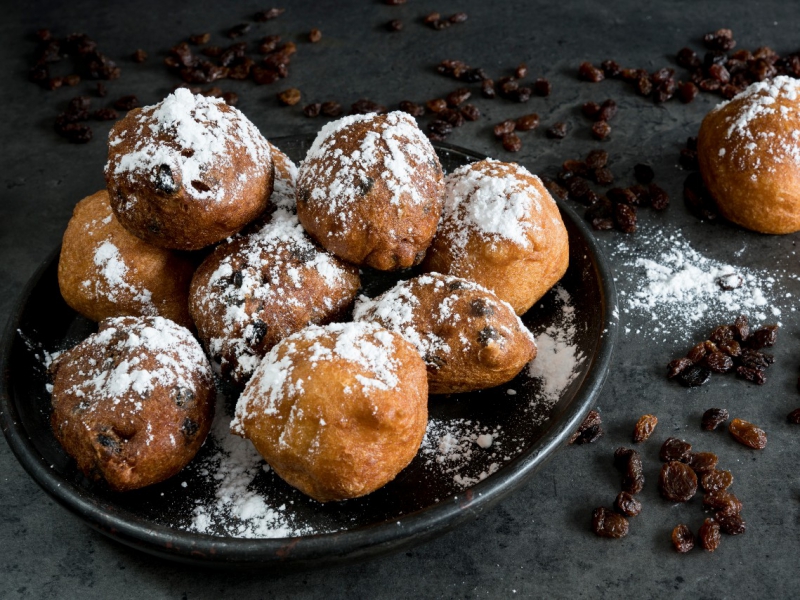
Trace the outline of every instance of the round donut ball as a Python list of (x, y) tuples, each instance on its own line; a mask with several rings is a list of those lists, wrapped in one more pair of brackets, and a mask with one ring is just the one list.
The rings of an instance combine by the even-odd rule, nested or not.
[(420, 447), (427, 425), (427, 382), (425, 365), (414, 347), (400, 336), (371, 323), (337, 323), (322, 327), (312, 326), (285, 339), (273, 348), (261, 363), (238, 401), (231, 431), (249, 439), (277, 474), (288, 483), (318, 501), (327, 502), (363, 496), (385, 485), (410, 463)]
[(429, 392), (435, 394), (465, 392), (497, 386), (514, 378), (536, 355), (536, 347), (533, 336), (523, 324), (510, 305), (485, 288), (464, 279), (431, 272), (400, 283), (373, 300), (361, 297), (354, 311), (354, 318), (358, 321), (374, 322), (401, 335), (415, 346), (427, 365)]
[(199, 249), (224, 239), (237, 232), (265, 210), (273, 185), (273, 165), (269, 145), (257, 129), (243, 114), (220, 99), (195, 95), (182, 87), (156, 105), (130, 111), (127, 116), (115, 124), (109, 135), (109, 153), (105, 174), (112, 207), (122, 226), (135, 235), (155, 245), (171, 249), (192, 250)]
[(278, 208), (261, 229), (219, 245), (198, 268), (191, 283), (189, 307), (200, 337), (214, 362), (219, 365), (222, 375), (240, 385), (245, 383), (266, 353), (279, 341), (311, 324), (323, 324), (344, 318), (352, 305), (360, 285), (358, 269), (344, 262), (315, 245), (305, 233), (294, 214)]
[(274, 180), (273, 191), (270, 197), (270, 204), (274, 207), (296, 212), (295, 190), (298, 170), (297, 167), (290, 157), (273, 144), (268, 142), (274, 166)]
[(194, 270), (194, 263), (187, 257), (150, 244), (129, 233), (119, 224), (110, 206), (107, 192), (103, 190), (81, 200), (76, 206), (63, 237), (58, 268), (58, 280), (61, 293), (68, 305), (82, 315), (95, 321), (117, 316), (162, 316), (187, 327), (193, 327), (188, 308), (189, 287)]
[(298, 217), (310, 235), (329, 251), (349, 262), (382, 270), (390, 270), (410, 267), (420, 262), (435, 233), (440, 216), (444, 192), (442, 167), (430, 142), (420, 130), (412, 117), (402, 112), (392, 112), (384, 115), (373, 114), (349, 116), (328, 124), (322, 128), (299, 169), (296, 194)]
[(91, 479), (105, 480), (114, 491), (133, 490), (165, 480), (176, 474), (194, 457), (206, 438), (213, 418), (215, 391), (211, 369), (200, 345), (187, 329), (161, 317), (128, 317), (110, 318), (101, 322), (98, 332), (57, 358), (52, 368), (54, 375), (51, 424), (55, 436), (83, 473)]
[(495, 293), (500, 299), (509, 303), (518, 315), (523, 314), (553, 286), (566, 272), (569, 259), (568, 235), (555, 202), (537, 177), (518, 164), (495, 161), (488, 159), (461, 167), (446, 177), (446, 196), (441, 224), (423, 265), (425, 271), (449, 274), (473, 281)]
[(800, 231), (800, 82), (792, 77), (780, 76), (771, 80), (755, 83), (729, 101), (721, 103), (705, 117), (699, 130), (697, 152), (701, 173), (706, 186), (715, 200), (720, 212), (725, 218), (746, 228), (764, 233), (782, 234)]

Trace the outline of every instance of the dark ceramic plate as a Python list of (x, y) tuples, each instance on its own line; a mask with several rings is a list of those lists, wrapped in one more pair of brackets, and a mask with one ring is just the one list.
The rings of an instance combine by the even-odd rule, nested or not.
[[(584, 222), (569, 208), (559, 205), (570, 239), (570, 266), (558, 289), (552, 291), (522, 318), (535, 333), (565, 327), (562, 302), (567, 292), (574, 308), (571, 340), (583, 355), (571, 381), (549, 404), (542, 402), (544, 389), (525, 371), (509, 384), (481, 392), (431, 398), (430, 417), (444, 427), (478, 421), (492, 431), (501, 431), (502, 451), (486, 452), (472, 444), (474, 460), (457, 473), (441, 467), (435, 460), (436, 440), (391, 483), (365, 498), (324, 505), (311, 501), (269, 473), (258, 473), (252, 484), (271, 506), (290, 505), (290, 519), (307, 533), (294, 537), (250, 539), (196, 533), (187, 529), (195, 503), (206, 502), (214, 493), (213, 485), (196, 465), (208, 459), (216, 444), (208, 442), (192, 465), (167, 482), (128, 494), (116, 494), (82, 476), (53, 437), (49, 423), (50, 404), (41, 352), (69, 348), (94, 330), (95, 326), (72, 311), (62, 300), (57, 285), (57, 252), (34, 274), (6, 328), (2, 349), (2, 429), (15, 455), (34, 480), (60, 504), (99, 531), (127, 545), (170, 559), (200, 564), (303, 567), (348, 561), (405, 548), (451, 529), (488, 508), (529, 478), (578, 426), (597, 397), (607, 373), (616, 332), (616, 299), (610, 271)], [(441, 143), (436, 148), (446, 172), (483, 156)], [(314, 137), (296, 136), (273, 141), (295, 160), (301, 160)], [(373, 276), (366, 292), (372, 294), (389, 284), (385, 277)]]

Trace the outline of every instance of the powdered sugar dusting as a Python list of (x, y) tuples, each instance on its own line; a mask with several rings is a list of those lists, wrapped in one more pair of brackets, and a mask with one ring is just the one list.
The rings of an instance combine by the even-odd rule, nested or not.
[(129, 271), (118, 249), (110, 240), (106, 239), (95, 248), (93, 255), (93, 261), (97, 268), (98, 279), (82, 281), (83, 288), (93, 288), (96, 296), (104, 296), (113, 302), (119, 301), (118, 292), (124, 292), (130, 295), (131, 302), (137, 303), (142, 314), (156, 316), (158, 311), (152, 301), (152, 294), (150, 290), (138, 288), (130, 283), (127, 276)]
[(295, 189), (298, 169), (294, 162), (283, 152), (272, 143), (268, 142), (272, 157), (275, 169), (273, 191), (270, 197), (271, 203), (279, 208), (293, 212), (296, 211)]

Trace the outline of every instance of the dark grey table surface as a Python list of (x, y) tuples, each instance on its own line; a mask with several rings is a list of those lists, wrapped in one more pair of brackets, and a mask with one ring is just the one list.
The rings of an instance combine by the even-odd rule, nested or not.
[[(760, 388), (726, 376), (701, 389), (688, 390), (664, 380), (664, 364), (687, 349), (687, 341), (656, 341), (634, 332), (653, 328), (648, 317), (624, 311), (612, 370), (598, 402), (607, 434), (595, 445), (564, 448), (531, 480), (473, 522), (410, 551), (351, 566), (291, 574), (201, 571), (151, 558), (102, 537), (55, 505), (23, 471), (3, 440), (0, 447), (0, 598), (252, 597), (662, 597), (796, 597), (800, 576), (800, 430), (785, 423), (785, 415), (800, 404), (796, 383), (800, 352), (800, 317), (784, 309), (783, 328), (769, 382)], [(688, 44), (699, 50), (702, 34), (720, 27), (732, 27), (741, 48), (769, 45), (780, 52), (796, 51), (800, 4), (783, 2), (674, 2), (645, 6), (640, 2), (433, 2), (412, 0), (398, 8), (373, 0), (366, 2), (285, 2), (286, 14), (272, 23), (255, 25), (248, 39), (274, 31), (296, 40), (299, 48), (288, 80), (263, 88), (247, 82), (222, 82), (222, 88), (240, 93), (240, 107), (268, 137), (313, 132), (324, 122), (304, 117), (300, 107), (278, 107), (274, 93), (288, 86), (299, 87), (307, 100), (335, 99), (346, 105), (364, 96), (394, 107), (403, 98), (419, 101), (449, 93), (456, 85), (432, 69), (443, 58), (458, 58), (500, 76), (526, 61), (532, 76), (547, 76), (555, 88), (550, 98), (533, 98), (527, 105), (477, 98), (483, 118), (456, 131), (447, 141), (503, 159), (519, 161), (535, 172), (547, 173), (564, 160), (601, 146), (610, 152), (615, 173), (626, 174), (642, 159), (652, 164), (674, 204), (662, 215), (644, 210), (641, 220), (647, 230), (679, 231), (705, 256), (776, 273), (777, 287), (797, 297), (795, 236), (760, 236), (723, 223), (712, 226), (690, 217), (680, 198), (684, 172), (676, 165), (680, 147), (719, 98), (705, 95), (689, 106), (674, 100), (662, 106), (639, 98), (624, 82), (580, 83), (575, 76), (578, 63), (613, 58), (627, 66), (654, 69), (672, 64), (675, 51)], [(95, 139), (85, 146), (70, 145), (53, 133), (52, 121), (69, 98), (94, 84), (49, 93), (26, 80), (35, 45), (29, 35), (39, 27), (51, 27), (57, 36), (84, 30), (124, 69), (121, 79), (109, 83), (109, 99), (134, 92), (145, 104), (160, 100), (178, 81), (161, 64), (166, 49), (190, 33), (209, 31), (222, 44), (224, 31), (270, 5), (258, 2), (103, 3), (80, 1), (5, 3), (0, 28), (0, 107), (0, 195), (0, 323), (8, 317), (24, 283), (60, 239), (76, 201), (102, 187), (108, 123), (94, 125)], [(670, 530), (681, 521), (698, 528), (703, 517), (696, 498), (691, 506), (673, 506), (660, 499), (656, 487), (659, 442), (671, 434), (684, 436), (700, 448), (720, 453), (722, 464), (736, 473), (735, 490), (746, 506), (747, 534), (723, 539), (717, 553), (676, 554), (669, 543)], [(632, 520), (629, 537), (618, 541), (597, 538), (588, 531), (592, 508), (611, 504), (620, 486), (610, 458), (616, 446), (627, 444), (634, 421), (645, 412), (659, 416), (657, 434), (643, 449), (648, 483), (642, 495), (644, 514)], [(699, 417), (709, 406), (723, 406), (763, 426), (769, 433), (769, 445), (761, 453), (740, 447), (727, 435), (700, 432)], [(542, 129), (524, 134), (522, 152), (507, 154), (492, 138), (493, 123), (535, 111), (545, 124), (564, 119), (572, 128), (564, 141), (547, 140)], [(607, 142), (593, 142), (578, 107), (585, 101), (615, 98), (621, 107)], [(419, 22), (432, 10), (469, 13), (468, 22), (437, 33)], [(617, 268), (636, 251), (637, 237), (610, 232), (597, 234), (609, 256), (624, 241), (634, 250), (614, 255)], [(403, 18), (406, 29), (392, 35), (381, 28), (390, 18)], [(135, 65), (128, 56), (139, 47), (151, 53), (145, 65)], [(686, 335), (700, 340), (712, 322), (692, 324)], [(312, 26), (322, 29), (323, 41), (313, 46), (303, 36)], [(636, 281), (623, 276), (616, 284), (621, 293), (635, 292)]]

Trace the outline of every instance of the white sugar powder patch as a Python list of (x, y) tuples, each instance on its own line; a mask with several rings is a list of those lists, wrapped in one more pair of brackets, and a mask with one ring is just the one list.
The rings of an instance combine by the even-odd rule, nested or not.
[(118, 248), (110, 240), (105, 240), (94, 250), (93, 261), (97, 269), (98, 280), (92, 281), (86, 280), (81, 284), (86, 288), (94, 287), (96, 296), (106, 297), (113, 302), (121, 300), (117, 294), (121, 292), (130, 295), (129, 301), (136, 302), (143, 314), (154, 316), (158, 313), (153, 303), (151, 291), (143, 288), (139, 289), (128, 281), (129, 271)]
[[(780, 290), (773, 273), (725, 263), (705, 256), (689, 244), (681, 233), (645, 228), (636, 240), (621, 242), (613, 251), (614, 257), (627, 256), (618, 272), (618, 279), (628, 283), (627, 288), (619, 291), (624, 314), (648, 314), (655, 323), (645, 330), (637, 329), (634, 333), (660, 340), (670, 337), (684, 340), (692, 338), (696, 332), (707, 328), (710, 322), (731, 321), (737, 314), (745, 314), (755, 324), (768, 320), (773, 321), (792, 303), (793, 298)], [(735, 289), (725, 290), (722, 285), (729, 287), (739, 285)]]

